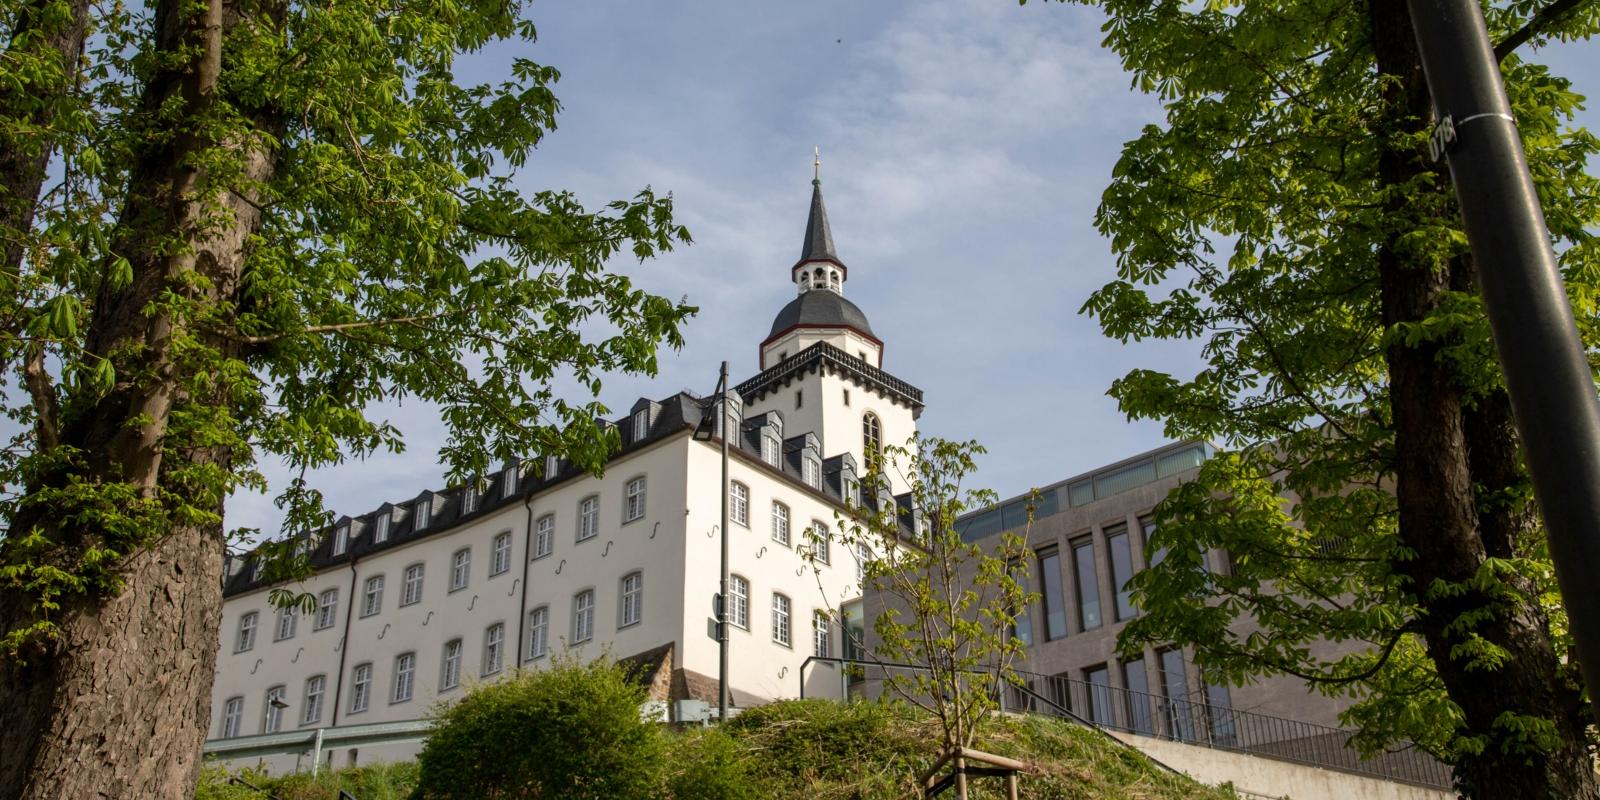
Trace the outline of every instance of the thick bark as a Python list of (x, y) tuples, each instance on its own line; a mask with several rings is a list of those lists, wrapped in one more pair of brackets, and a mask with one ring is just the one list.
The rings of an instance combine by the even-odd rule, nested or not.
[[(1482, 753), (1454, 764), (1460, 788), (1471, 797), (1568, 798), (1596, 796), (1595, 774), (1587, 755), (1575, 701), (1560, 682), (1546, 619), (1529, 594), (1509, 598), (1478, 590), (1433, 594), (1435, 586), (1466, 587), (1489, 556), (1507, 556), (1526, 524), (1513, 509), (1479, 504), (1474, 482), (1490, 489), (1512, 485), (1516, 479), (1515, 444), (1506, 418), (1497, 418), (1492, 396), (1472, 408), (1438, 341), (1397, 342), (1387, 348), (1395, 442), (1395, 465), (1400, 537), (1416, 556), (1396, 565), (1422, 600), (1423, 613), (1418, 622), (1442, 682), (1465, 716), (1461, 733), (1482, 740)], [(1369, 6), (1378, 71), (1387, 78), (1383, 134), (1426, 130), (1434, 114), (1404, 3), (1373, 2)], [(1392, 239), (1378, 254), (1385, 326), (1422, 321), (1452, 288), (1452, 267), (1402, 253)], [(1380, 157), (1380, 178), (1385, 186), (1403, 186), (1428, 169), (1419, 151), (1389, 148)], [(1549, 750), (1537, 750), (1502, 724), (1506, 714), (1554, 722), (1562, 741)], [(1473, 667), (1462, 649), (1474, 634), (1503, 649), (1507, 660), (1497, 668)], [(1418, 197), (1392, 197), (1391, 219), (1402, 220), (1414, 213)], [(1462, 615), (1483, 616), (1475, 626), (1460, 625)]]
[[(18, 23), (12, 33), (10, 50), (24, 48), (33, 53), (59, 58), (62, 70), (62, 84), (55, 86), (40, 86), (27, 83), (0, 82), (0, 112), (13, 117), (33, 130), (48, 130), (54, 118), (55, 104), (70, 91), (79, 71), (79, 61), (87, 29), (89, 0), (71, 0), (67, 17), (63, 24), (52, 24), (45, 9), (56, 0), (33, 0), (18, 11)], [(16, 141), (0, 138), (0, 231), (23, 232), (32, 226), (39, 196), (52, 150), (47, 137), (34, 136)], [(7, 235), (2, 249), (4, 261), (0, 265), (7, 273), (16, 274), (25, 250), (22, 240)]]
[[(210, 697), (221, 604), (222, 527), (175, 524), (117, 564), (123, 587), (113, 596), (73, 595), (53, 617), (61, 635), (29, 651), (24, 662), (0, 662), (0, 800), (42, 800), (58, 798), (185, 798), (198, 776), (200, 748), (210, 724)], [(189, 395), (196, 366), (175, 351), (174, 342), (191, 320), (162, 297), (170, 291), (206, 307), (234, 299), (241, 281), (249, 238), (261, 225), (255, 188), (273, 177), (276, 156), (243, 131), (219, 142), (207, 138), (208, 123), (178, 130), (140, 158), (134, 170), (115, 248), (133, 264), (134, 280), (121, 290), (106, 289), (94, 304), (86, 349), (115, 359), (119, 378), (113, 390), (91, 408), (69, 410), (59, 435), (82, 453), (83, 480), (128, 483), (149, 498), (161, 486), (163, 499), (222, 514), (218, 487), (178, 485), (171, 475), (196, 463), (230, 467), (233, 454), (224, 445), (170, 440), (168, 423), (175, 411), (205, 412), (228, 403), (228, 387), (213, 386), (200, 396)], [(192, 2), (162, 0), (156, 15), (157, 46), (169, 52), (184, 48), (194, 56), (183, 68), (155, 74), (146, 88), (145, 109), (155, 110), (180, 97), (188, 121), (198, 120), (215, 104), (225, 21), (221, 0), (211, 0), (203, 14), (185, 14)], [(49, 558), (64, 565), (110, 539), (108, 532), (44, 508), (24, 506), (32, 511), (14, 522), (44, 530), (56, 548)], [(238, 187), (211, 187), (193, 155), (219, 149), (231, 153), (242, 168)], [(10, 587), (0, 592), (0, 621), (9, 631), (23, 627), (40, 616), (32, 597)], [(237, 358), (238, 344), (207, 334), (199, 334), (224, 359)], [(262, 132), (280, 135), (283, 126), (271, 114), (245, 112)]]

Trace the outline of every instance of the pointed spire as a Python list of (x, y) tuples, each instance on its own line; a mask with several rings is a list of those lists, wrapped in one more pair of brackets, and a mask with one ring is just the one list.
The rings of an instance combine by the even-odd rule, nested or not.
[(820, 154), (814, 160), (815, 176), (813, 182), (813, 193), (800, 262), (815, 260), (826, 260), (840, 262), (835, 249), (820, 186)]

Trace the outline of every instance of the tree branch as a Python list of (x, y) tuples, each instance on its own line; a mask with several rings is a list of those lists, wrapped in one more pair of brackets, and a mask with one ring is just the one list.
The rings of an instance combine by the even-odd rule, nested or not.
[(342, 332), (351, 330), (400, 324), (409, 324), (441, 318), (461, 313), (472, 308), (467, 307), (426, 315), (397, 318), (392, 318), (313, 326), (294, 331), (262, 336), (238, 337), (243, 343), (252, 345), (269, 343), (284, 339), (292, 336)]
[(1502, 61), (1515, 50), (1535, 36), (1544, 32), (1574, 10), (1591, 1), (1589, 0), (1555, 0), (1538, 12), (1522, 27), (1495, 45), (1494, 54), (1497, 61)]
[(37, 452), (45, 452), (55, 448), (59, 443), (59, 420), (55, 389), (50, 376), (44, 366), (44, 347), (37, 343), (27, 345), (23, 371), (24, 382), (33, 402), (37, 443)]

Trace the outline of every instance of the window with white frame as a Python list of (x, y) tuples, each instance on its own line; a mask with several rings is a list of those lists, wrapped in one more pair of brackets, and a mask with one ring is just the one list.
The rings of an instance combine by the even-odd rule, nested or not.
[(320, 630), (329, 628), (335, 625), (338, 601), (338, 588), (329, 588), (320, 593), (318, 600), (317, 611), (313, 630)]
[(385, 513), (377, 516), (374, 537), (374, 542), (379, 543), (386, 542), (389, 536), (392, 519), (391, 514)]
[(642, 573), (635, 572), (627, 575), (622, 579), (620, 588), (621, 610), (620, 626), (624, 627), (638, 623), (642, 617)]
[(549, 609), (544, 605), (529, 612), (529, 638), (527, 658), (530, 660), (542, 657), (547, 654), (549, 619)]
[(326, 682), (325, 675), (316, 675), (307, 680), (306, 684), (301, 726), (310, 725), (320, 722)]
[(772, 505), (771, 519), (772, 527), (771, 536), (773, 540), (786, 547), (791, 546), (790, 521), (790, 512), (788, 507), (780, 502), (774, 501)]
[(370, 703), (373, 667), (369, 662), (356, 665), (352, 671), (352, 688), (349, 713), (354, 714), (366, 711)]
[(802, 459), (803, 467), (803, 478), (806, 484), (814, 488), (821, 488), (821, 474), (820, 463), (812, 458), (806, 457)]
[(486, 629), (484, 641), (481, 673), (484, 677), (495, 674), (502, 670), (505, 634), (505, 627), (503, 623), (495, 623)]
[(730, 575), (729, 591), (730, 600), (727, 618), (728, 622), (747, 631), (749, 627), (748, 609), (749, 583), (745, 578), (737, 575)]
[(382, 597), (384, 585), (384, 575), (376, 575), (366, 579), (361, 617), (368, 617), (378, 614), (381, 610)]
[(635, 412), (633, 416), (633, 428), (632, 441), (637, 442), (641, 441), (648, 435), (649, 429), (649, 410), (646, 408)]
[(462, 656), (464, 649), (462, 640), (458, 638), (449, 641), (444, 646), (440, 685), (441, 691), (447, 691), (458, 687), (460, 682)]
[(287, 708), (286, 697), (286, 686), (278, 685), (269, 688), (266, 692), (263, 710), (263, 718), (262, 733), (274, 733), (280, 731), (282, 723), (283, 711)]
[(406, 606), (418, 603), (422, 598), (425, 574), (425, 564), (418, 563), (408, 566), (403, 573), (402, 595), (400, 605)]
[(341, 525), (336, 529), (332, 554), (336, 556), (344, 554), (348, 547), (350, 528), (349, 524)]
[(431, 500), (423, 500), (416, 503), (414, 507), (415, 523), (412, 530), (420, 530), (429, 527), (431, 516)]
[(623, 515), (623, 521), (628, 522), (644, 517), (646, 500), (646, 479), (642, 476), (629, 481), (626, 485)]
[(574, 644), (589, 641), (593, 635), (594, 605), (594, 591), (586, 590), (575, 595), (573, 605), (572, 640)]
[(416, 657), (414, 652), (407, 652), (396, 656), (393, 689), (391, 696), (391, 704), (406, 702), (412, 699), (414, 692), (414, 683), (416, 663)]
[(504, 469), (502, 475), (502, 498), (508, 498), (514, 495), (518, 489), (519, 480), (521, 471), (520, 464), (513, 464)]
[(221, 728), (221, 738), (232, 738), (240, 735), (243, 707), (243, 697), (234, 697), (228, 699), (224, 705)]
[(449, 591), (453, 592), (465, 589), (468, 585), (470, 574), (470, 563), (471, 555), (470, 548), (464, 548), (455, 552), (452, 557), (452, 562), (449, 584)]
[(553, 552), (553, 543), (555, 523), (555, 518), (553, 514), (546, 514), (537, 520), (535, 533), (533, 558), (536, 559), (548, 556)]
[(236, 640), (235, 653), (251, 650), (254, 645), (258, 619), (258, 612), (252, 611), (240, 616)]
[(280, 641), (290, 639), (295, 635), (297, 619), (297, 609), (293, 607), (279, 609), (275, 637), (275, 641)]
[(545, 457), (545, 464), (544, 479), (547, 481), (554, 479), (558, 474), (559, 470), (559, 458), (553, 455)]
[(503, 532), (495, 537), (493, 541), (491, 554), (490, 577), (508, 572), (511, 565), (511, 554), (512, 538), (510, 532)]
[(479, 493), (477, 489), (477, 482), (475, 480), (470, 482), (462, 488), (461, 492), (462, 510), (463, 515), (471, 514), (477, 510), (478, 505)]
[(747, 486), (738, 482), (732, 482), (730, 486), (729, 509), (730, 519), (736, 523), (748, 527), (749, 505), (749, 490)]
[(780, 593), (774, 593), (772, 599), (772, 641), (786, 647), (791, 646), (791, 602), (788, 597)]
[(823, 658), (831, 657), (831, 621), (826, 612), (817, 609), (814, 613), (814, 655)]
[(597, 496), (589, 496), (580, 501), (578, 509), (578, 523), (576, 535), (576, 541), (582, 541), (593, 538), (598, 535), (598, 513), (599, 501)]
[(781, 441), (776, 435), (767, 434), (762, 436), (762, 457), (765, 462), (773, 466), (779, 466), (781, 455)]
[(831, 554), (830, 531), (826, 524), (817, 520), (813, 520), (811, 542), (815, 559), (822, 564), (831, 564)]
[(873, 413), (869, 411), (863, 415), (863, 451), (867, 454), (875, 454), (881, 452), (882, 428), (879, 418)]
[(867, 582), (867, 568), (872, 559), (872, 552), (866, 543), (858, 541), (855, 545), (857, 582), (864, 592)]

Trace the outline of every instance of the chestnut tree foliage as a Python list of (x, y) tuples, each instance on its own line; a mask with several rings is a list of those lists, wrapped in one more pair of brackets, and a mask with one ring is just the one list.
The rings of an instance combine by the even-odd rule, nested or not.
[[(671, 200), (647, 190), (591, 210), (563, 190), (526, 191), (512, 178), (555, 124), (557, 70), (531, 61), (536, 33), (524, 3), (511, 0), (340, 0), (157, 0), (90, 4), (87, 0), (8, 0), (0, 5), (6, 48), (0, 59), (0, 350), (4, 360), (3, 409), (21, 431), (0, 454), (0, 775), (0, 797), (178, 797), (190, 789), (210, 714), (208, 692), (217, 639), (226, 496), (266, 486), (257, 464), (278, 458), (303, 472), (403, 446), (402, 433), (369, 410), (381, 403), (416, 397), (440, 407), (448, 440), (440, 455), (457, 480), (521, 454), (556, 454), (597, 469), (615, 442), (597, 401), (568, 402), (551, 391), (557, 378), (572, 378), (592, 393), (608, 371), (653, 373), (660, 345), (677, 347), (692, 307), (643, 292), (607, 264), (618, 258), (645, 259), (690, 240), (672, 218)], [(320, 530), (329, 521), (316, 490), (302, 478), (284, 488), (288, 530)], [(495, 76), (483, 84), (462, 81), (462, 56), (494, 48), (475, 63)]]
[[(1152, 546), (1171, 555), (1133, 580), (1143, 613), (1121, 636), (1125, 650), (1172, 642), (1191, 644), (1208, 675), (1238, 683), (1285, 673), (1354, 703), (1345, 715), (1368, 750), (1415, 744), (1454, 765), (1461, 790), (1481, 797), (1594, 797), (1590, 717), (1504, 389), (1447, 169), (1427, 157), (1426, 139), (1435, 119), (1405, 3), (1280, 0), (1196, 3), (1101, 0), (1107, 41), (1141, 90), (1160, 97), (1166, 117), (1126, 144), (1095, 219), (1117, 256), (1117, 275), (1082, 306), (1112, 338), (1192, 340), (1200, 345), (1204, 367), (1187, 377), (1135, 368), (1109, 390), (1129, 417), (1162, 420), (1168, 436), (1211, 439), (1227, 447), (1159, 506)], [(1570, 121), (1582, 102), (1570, 83), (1538, 62), (1540, 44), (1588, 39), (1600, 26), (1600, 6), (1589, 1), (1484, 3), (1509, 95), (1577, 317), (1592, 354), (1600, 343), (1600, 185), (1587, 167), (1600, 142)], [(1228, 571), (1207, 575), (1190, 556), (1203, 548), (1224, 548), (1233, 558)]]

